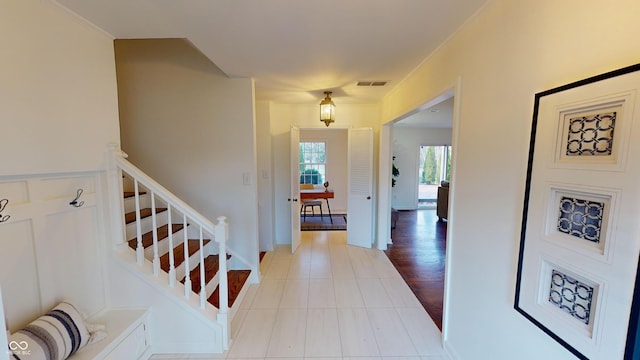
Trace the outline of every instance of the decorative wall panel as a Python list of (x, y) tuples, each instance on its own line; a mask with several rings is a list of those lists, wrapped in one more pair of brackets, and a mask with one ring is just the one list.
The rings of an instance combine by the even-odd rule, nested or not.
[(640, 249), (640, 223), (637, 218), (640, 211), (640, 163), (632, 157), (640, 152), (640, 64), (537, 93), (535, 97), (528, 168), (527, 173), (516, 286), (515, 309), (568, 350), (579, 359), (623, 359), (629, 344), (634, 344), (640, 328), (640, 316), (634, 319), (629, 314), (640, 313), (640, 299), (633, 305), (634, 294)]

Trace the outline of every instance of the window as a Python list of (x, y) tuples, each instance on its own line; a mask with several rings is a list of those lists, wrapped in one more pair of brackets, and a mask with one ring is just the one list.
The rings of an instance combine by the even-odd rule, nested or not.
[(300, 174), (300, 184), (322, 184), (326, 176), (326, 142), (300, 142), (300, 162), (299, 166)]
[(451, 146), (420, 146), (420, 151), (419, 184), (440, 184), (442, 180), (450, 181), (451, 150)]
[(418, 184), (418, 208), (423, 209), (435, 209), (438, 192), (438, 188), (442, 181), (450, 181), (451, 153), (451, 146), (420, 146), (419, 151)]

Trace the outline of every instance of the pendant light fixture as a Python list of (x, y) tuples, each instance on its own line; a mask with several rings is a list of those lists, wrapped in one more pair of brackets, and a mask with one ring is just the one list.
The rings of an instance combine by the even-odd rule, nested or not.
[(324, 122), (327, 127), (332, 123), (335, 122), (335, 103), (331, 100), (331, 96), (332, 92), (326, 91), (323, 93), (326, 95), (320, 104), (320, 121)]

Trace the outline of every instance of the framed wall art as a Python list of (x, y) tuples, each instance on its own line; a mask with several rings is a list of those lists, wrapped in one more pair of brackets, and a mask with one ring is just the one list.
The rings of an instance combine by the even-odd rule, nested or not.
[(634, 320), (630, 315), (640, 304), (633, 302), (640, 247), (640, 63), (536, 94), (535, 98), (524, 203), (514, 307), (522, 315), (580, 359), (623, 359), (628, 338), (635, 337)]

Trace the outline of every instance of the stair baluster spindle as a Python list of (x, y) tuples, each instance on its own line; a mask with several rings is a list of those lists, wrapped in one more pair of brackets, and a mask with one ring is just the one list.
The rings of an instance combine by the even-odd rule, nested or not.
[(174, 257), (174, 250), (173, 235), (172, 212), (172, 208), (170, 202), (167, 207), (168, 217), (168, 230), (169, 252), (169, 286), (174, 289), (176, 282), (176, 277)]
[(185, 299), (189, 299), (191, 295), (192, 287), (190, 276), (189, 255), (188, 243), (187, 226), (187, 219), (186, 214), (183, 214), (183, 223), (184, 245), (185, 243), (184, 249), (184, 253), (185, 261), (184, 259), (185, 279), (184, 285), (185, 289)]
[(158, 241), (157, 224), (156, 203), (155, 198), (155, 194), (152, 190), (151, 195), (151, 206), (152, 224), (153, 228), (152, 232), (153, 238), (153, 272), (154, 276), (158, 277), (160, 269), (160, 263), (158, 251)]
[(199, 238), (200, 260), (200, 300), (200, 305), (201, 309), (205, 308), (207, 298), (206, 294), (205, 271), (204, 255), (203, 234), (203, 230), (201, 226), (199, 229)]
[(134, 178), (134, 192), (135, 202), (136, 224), (136, 234), (137, 238), (136, 255), (137, 265), (142, 266), (144, 262), (144, 249), (142, 240), (141, 219), (140, 207), (139, 188), (138, 180)]

